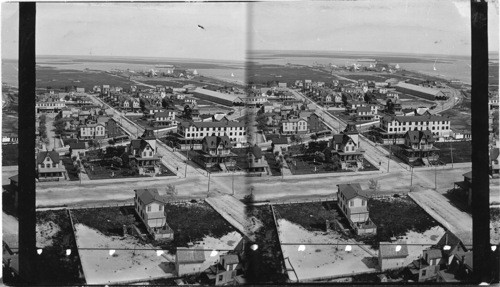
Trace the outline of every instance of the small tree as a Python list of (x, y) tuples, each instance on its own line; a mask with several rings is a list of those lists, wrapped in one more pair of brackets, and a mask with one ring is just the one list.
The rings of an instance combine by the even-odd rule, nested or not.
[(113, 166), (114, 165), (118, 167), (121, 167), (123, 163), (122, 159), (120, 157), (116, 156), (115, 155), (112, 159)]
[(309, 137), (313, 140), (316, 141), (318, 138), (319, 137), (315, 134), (313, 134)]
[(378, 180), (374, 179), (370, 179), (369, 182), (369, 189), (374, 190), (372, 191), (376, 191), (375, 192), (380, 190), (380, 186), (378, 182)]
[(109, 145), (114, 145), (115, 144), (115, 140), (113, 139), (109, 139), (108, 142)]
[(178, 192), (176, 188), (173, 184), (167, 184), (166, 189), (166, 194), (171, 197), (176, 197), (178, 194)]

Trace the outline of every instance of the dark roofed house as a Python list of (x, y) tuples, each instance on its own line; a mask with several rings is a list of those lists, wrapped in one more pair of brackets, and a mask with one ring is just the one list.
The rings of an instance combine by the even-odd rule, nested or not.
[(205, 251), (198, 249), (193, 249), (177, 248), (176, 255), (176, 259), (175, 263), (177, 276), (180, 276), (192, 274), (197, 274), (202, 272), (201, 268), (203, 263), (205, 262)]
[(88, 144), (89, 143), (81, 141), (83, 142), (73, 142), (69, 143), (69, 147), (71, 152), (70, 156), (72, 157), (75, 156), (79, 159), (82, 154), (84, 156), (88, 148)]
[(61, 162), (58, 152), (54, 151), (43, 151), (38, 153), (37, 158), (37, 165), (38, 181), (58, 181), (66, 178), (66, 171)]
[(408, 248), (406, 242), (399, 242), (395, 244), (388, 242), (380, 242), (378, 261), (379, 265), (381, 271), (383, 271), (391, 269), (395, 269), (404, 268), (404, 260), (408, 257), (409, 253), (408, 252)]
[(156, 141), (156, 137), (152, 129), (146, 129), (143, 135), (138, 139), (132, 139), (128, 147), (128, 152), (124, 156), (126, 155), (128, 162), (135, 161), (139, 170), (139, 174), (143, 175), (148, 174), (156, 174), (160, 173), (160, 166), (161, 158), (157, 154)]
[(394, 152), (396, 156), (397, 156), (407, 163), (411, 165), (415, 164), (417, 162), (422, 162), (427, 165), (430, 165), (430, 162), (436, 162), (439, 158), (439, 149), (434, 146), (435, 138), (430, 130), (410, 130), (412, 131), (407, 131), (404, 137), (404, 144), (398, 145), (394, 147)]
[(203, 138), (201, 143), (202, 147), (201, 151), (193, 151), (194, 155), (192, 160), (207, 170), (212, 172), (224, 170), (228, 168), (232, 168), (234, 164), (234, 158), (237, 156), (231, 152), (232, 145), (229, 136), (207, 136)]
[(247, 150), (248, 172), (266, 172), (267, 168), (267, 163), (263, 157), (261, 148), (256, 145), (255, 146), (249, 147), (248, 146)]

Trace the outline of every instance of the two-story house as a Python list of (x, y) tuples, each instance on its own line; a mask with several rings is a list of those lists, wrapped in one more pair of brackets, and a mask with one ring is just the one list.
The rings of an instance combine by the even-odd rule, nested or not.
[(165, 205), (168, 201), (165, 196), (160, 196), (157, 189), (153, 188), (154, 189), (141, 189), (135, 190), (134, 207), (137, 214), (142, 220), (151, 236), (156, 240), (173, 240), (174, 236), (174, 233), (167, 223), (165, 212)]
[(139, 170), (139, 174), (143, 175), (148, 174), (152, 174), (154, 175), (160, 173), (161, 158), (157, 155), (156, 138), (152, 129), (146, 129), (143, 135), (138, 139), (131, 140), (129, 147), (128, 145), (127, 152), (123, 155), (127, 157), (127, 162), (135, 161)]
[(376, 227), (369, 217), (368, 200), (367, 193), (362, 190), (359, 183), (354, 183), (352, 184), (342, 184), (338, 185), (337, 199), (339, 208), (346, 217), (351, 227), (357, 235), (368, 234), (376, 234)]
[(404, 144), (396, 145), (393, 150), (396, 156), (400, 158), (407, 163), (411, 165), (415, 164), (419, 161), (427, 165), (439, 159), (439, 149), (434, 147), (435, 138), (429, 130), (415, 130), (411, 131), (407, 131), (404, 137)]
[(413, 281), (418, 282), (432, 281), (436, 279), (439, 270), (441, 270), (441, 266), (445, 263), (444, 262), (442, 254), (442, 250), (432, 247), (426, 248), (423, 252), (423, 256), (409, 264), (407, 268)]
[(250, 172), (266, 172), (267, 170), (268, 165), (263, 156), (261, 148), (259, 146), (255, 145), (256, 146), (249, 147), (247, 150), (247, 171)]
[(79, 133), (78, 135), (79, 139), (102, 139), (106, 137), (106, 128), (105, 124), (101, 123), (93, 123), (91, 124), (80, 125), (79, 128)]
[(237, 155), (231, 152), (232, 145), (228, 136), (207, 136), (203, 138), (201, 143), (202, 147), (200, 151), (194, 152), (195, 156), (191, 159), (205, 169), (212, 172), (216, 171), (227, 170), (227, 167), (233, 167), (235, 163), (235, 159)]
[(334, 156), (338, 156), (340, 160), (342, 169), (355, 169), (355, 170), (363, 168), (364, 154), (365, 151), (360, 148), (359, 139), (359, 133), (357, 130), (355, 124), (349, 123), (346, 128), (342, 133), (333, 135), (332, 139), (329, 144), (329, 147), (326, 152), (330, 152)]
[(153, 125), (156, 126), (160, 127), (165, 126), (177, 125), (176, 116), (176, 111), (174, 110), (168, 109), (161, 112), (158, 112), (154, 114), (154, 118)]
[(37, 154), (37, 175), (39, 181), (57, 181), (62, 180), (66, 178), (66, 171), (62, 164), (61, 159), (60, 161), (59, 153), (55, 151), (42, 151)]
[(306, 119), (300, 118), (289, 118), (291, 119), (283, 120), (282, 123), (282, 134), (300, 134), (307, 133), (309, 129), (308, 128), (308, 123)]

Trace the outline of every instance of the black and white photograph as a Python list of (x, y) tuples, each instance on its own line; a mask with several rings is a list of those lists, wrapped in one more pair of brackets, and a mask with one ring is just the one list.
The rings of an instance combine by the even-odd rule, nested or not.
[(324, 284), (494, 284), (499, 282), (500, 254), (499, 81), (499, 1), (453, 0), (383, 0), (207, 2), (1, 2), (2, 158), (2, 282), (6, 285), (66, 286), (71, 285), (175, 285)]

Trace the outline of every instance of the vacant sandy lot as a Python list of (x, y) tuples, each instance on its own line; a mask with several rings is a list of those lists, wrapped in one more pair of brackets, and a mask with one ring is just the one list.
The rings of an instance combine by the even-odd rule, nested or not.
[[(174, 260), (172, 256), (163, 255), (158, 257), (155, 250), (143, 250), (152, 246), (141, 244), (136, 238), (129, 236), (124, 237), (112, 236), (106, 236), (98, 231), (81, 224), (75, 224), (76, 232), (76, 239), (82, 265), (85, 275), (87, 284), (103, 284), (133, 281), (146, 280), (158, 278), (172, 277), (175, 270), (175, 266), (169, 262)], [(116, 249), (115, 255), (109, 255), (109, 249)]]
[[(291, 281), (300, 281), (318, 279), (324, 277), (330, 277), (362, 272), (374, 272), (378, 266), (376, 257), (356, 245), (354, 241), (348, 241), (340, 238), (339, 234), (335, 232), (310, 232), (300, 226), (283, 219), (278, 219), (279, 235), (282, 245), (284, 257), (290, 259), (284, 261), (288, 268), (293, 268), (295, 272), (289, 270), (288, 275)], [(345, 251), (345, 244), (351, 244), (352, 251)], [(304, 243), (305, 250), (300, 251), (299, 246)], [(369, 251), (374, 254), (377, 254), (375, 250), (365, 247)], [(298, 243), (293, 245), (283, 244), (284, 243)], [(334, 245), (321, 245), (326, 243)], [(338, 247), (335, 243), (341, 244)]]

